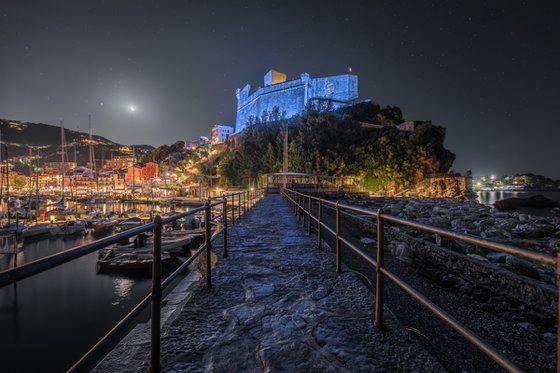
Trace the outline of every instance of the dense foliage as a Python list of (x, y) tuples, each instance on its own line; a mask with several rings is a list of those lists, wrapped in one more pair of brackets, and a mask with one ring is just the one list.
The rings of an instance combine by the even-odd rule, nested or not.
[[(426, 124), (419, 125), (414, 132), (399, 131), (394, 125), (378, 129), (372, 128), (362, 128), (361, 124), (350, 116), (330, 111), (308, 109), (303, 116), (288, 120), (277, 120), (265, 123), (258, 121), (251, 123), (243, 134), (238, 148), (225, 151), (218, 165), (218, 171), (221, 176), (223, 185), (242, 185), (264, 173), (280, 172), (282, 167), (283, 131), (284, 126), (288, 127), (289, 135), (289, 171), (339, 176), (359, 176), (363, 181), (365, 187), (371, 190), (382, 190), (391, 186), (406, 187), (430, 174), (448, 172), (456, 156), (444, 147), (445, 131), (443, 127)], [(359, 111), (368, 117), (379, 113), (379, 108), (372, 104), (371, 108), (361, 107)]]

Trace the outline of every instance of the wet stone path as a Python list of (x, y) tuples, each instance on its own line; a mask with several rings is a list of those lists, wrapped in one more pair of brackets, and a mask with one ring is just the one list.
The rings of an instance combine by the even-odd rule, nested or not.
[[(230, 230), (229, 258), (223, 258), (221, 249), (217, 249), (218, 261), (213, 271), (213, 288), (208, 290), (201, 286), (194, 286), (188, 300), (176, 307), (172, 318), (164, 325), (161, 345), (163, 370), (171, 372), (426, 372), (443, 371), (440, 366), (421, 344), (407, 334), (389, 311), (384, 312), (387, 329), (383, 334), (373, 327), (374, 297), (356, 274), (347, 270), (336, 276), (333, 251), (328, 248), (321, 250), (316, 249), (316, 237), (307, 237), (286, 203), (277, 195), (269, 195), (258, 204)], [(96, 370), (101, 371), (147, 371), (149, 355), (149, 326), (121, 343)], [(169, 314), (164, 308), (163, 317)]]

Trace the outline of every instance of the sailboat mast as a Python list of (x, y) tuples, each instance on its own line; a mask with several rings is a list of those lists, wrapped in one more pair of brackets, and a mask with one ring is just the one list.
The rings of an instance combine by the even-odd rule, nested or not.
[[(3, 195), (3, 176), (2, 157), (2, 143), (1, 139), (2, 135), (1, 134), (1, 129), (0, 131), (0, 199)], [(0, 202), (0, 208), (1, 206), (1, 200)]]
[(65, 167), (66, 169), (65, 160), (65, 135), (64, 130), (63, 121), (61, 118), (60, 122), (61, 134), (61, 184), (61, 197), (64, 198), (64, 185)]
[(133, 157), (134, 161), (133, 166), (133, 187), (132, 194), (134, 195), (136, 185), (135, 187), (135, 183), (136, 167), (136, 156), (135, 147), (134, 144), (132, 148), (133, 150)]
[(94, 155), (93, 142), (92, 143), (93, 138), (92, 129), (91, 118), (91, 114), (88, 114), (89, 135), (89, 155), (90, 165), (93, 171), (94, 169), (95, 171), (95, 159)]

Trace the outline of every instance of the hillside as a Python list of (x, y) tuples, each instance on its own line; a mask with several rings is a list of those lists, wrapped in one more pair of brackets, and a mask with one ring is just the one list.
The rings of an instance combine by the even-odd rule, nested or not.
[[(2, 143), (7, 145), (9, 158), (15, 157), (26, 156), (30, 154), (30, 148), (34, 156), (38, 151), (41, 156), (41, 162), (59, 161), (60, 157), (60, 137), (61, 139), (60, 127), (41, 123), (30, 123), (13, 120), (0, 119), (0, 129), (2, 136)], [(74, 161), (76, 156), (76, 161), (80, 164), (85, 164), (89, 158), (88, 140), (90, 136), (86, 133), (69, 129), (65, 129), (65, 135), (67, 147), (68, 161)], [(114, 156), (129, 154), (130, 148), (114, 142), (104, 137), (93, 135), (93, 140), (96, 162), (99, 167), (102, 163), (102, 160), (110, 157), (112, 152)], [(139, 153), (153, 148), (146, 145), (142, 145), (138, 147)], [(74, 146), (76, 150), (74, 153)]]
[[(368, 190), (405, 189), (424, 179), (428, 175), (449, 172), (456, 156), (444, 146), (445, 136), (445, 128), (426, 122), (417, 126), (413, 132), (401, 131), (394, 125), (389, 125), (379, 128), (364, 128), (354, 115), (342, 115), (338, 112), (309, 110), (300, 116), (287, 121), (289, 129), (289, 147), (288, 145), (289, 171), (338, 176), (355, 176), (363, 179), (363, 184)], [(244, 181), (269, 172), (280, 172), (282, 165), (282, 120), (250, 123), (240, 137), (240, 146), (226, 150), (221, 156), (217, 168), (224, 184), (241, 185)], [(364, 103), (359, 109), (363, 112), (380, 113), (377, 118), (386, 120), (389, 116), (372, 103)], [(402, 121), (402, 118), (391, 118), (394, 121)]]

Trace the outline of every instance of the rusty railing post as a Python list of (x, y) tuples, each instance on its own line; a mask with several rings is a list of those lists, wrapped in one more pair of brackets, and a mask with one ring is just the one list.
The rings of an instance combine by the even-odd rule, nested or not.
[(298, 194), (298, 223), (300, 223), (303, 219), (303, 209), (302, 195), (300, 194)]
[(155, 226), (153, 230), (154, 241), (153, 239), (152, 280), (152, 286), (151, 291), (154, 297), (151, 306), (151, 343), (150, 366), (149, 371), (152, 373), (159, 373), (161, 370), (160, 354), (161, 354), (160, 342), (161, 334), (161, 300), (162, 296), (161, 283), (161, 252), (162, 220), (160, 215), (157, 215), (154, 220)]
[(311, 198), (309, 195), (308, 200), (308, 212), (307, 231), (307, 235), (310, 236), (311, 232), (311, 223), (312, 207)]
[(209, 289), (212, 287), (211, 280), (211, 223), (210, 225), (211, 217), (211, 212), (210, 199), (208, 199), (206, 203), (205, 216), (205, 229), (206, 251), (206, 288)]
[(234, 227), (235, 223), (235, 214), (234, 209), (235, 197), (233, 193), (231, 195), (231, 214), (232, 224)]
[(239, 192), (238, 195), (238, 219), (240, 219), (241, 215), (241, 192)]
[(556, 278), (558, 290), (557, 297), (558, 295), (557, 314), (557, 362), (556, 373), (560, 373), (560, 337), (559, 339), (560, 333), (560, 254), (557, 255), (556, 270)]
[(384, 288), (383, 285), (384, 279), (383, 275), (382, 270), (384, 263), (384, 233), (383, 210), (379, 209), (377, 213), (377, 264), (376, 273), (375, 314), (375, 326), (379, 329), (383, 329), (383, 292)]
[(318, 201), (318, 214), (317, 233), (317, 248), (320, 249), (322, 248), (322, 221), (322, 201), (320, 198)]
[(341, 261), (340, 236), (340, 210), (339, 201), (337, 201), (336, 206), (335, 222), (336, 226), (336, 243), (335, 247), (336, 255), (336, 273), (339, 274), (341, 273)]
[(223, 241), (223, 255), (224, 257), (228, 257), (228, 232), (227, 211), (227, 198), (224, 194), (223, 199), (223, 217), (224, 223), (223, 221), (224, 226)]

